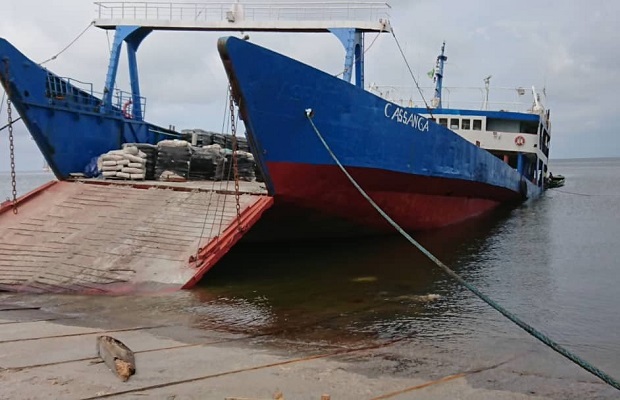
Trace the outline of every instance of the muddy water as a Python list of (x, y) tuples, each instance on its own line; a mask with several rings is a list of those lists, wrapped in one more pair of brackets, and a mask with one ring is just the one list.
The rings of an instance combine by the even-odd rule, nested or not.
[[(389, 340), (403, 340), (377, 365), (360, 364), (359, 368), (369, 374), (444, 373), (457, 372), (478, 364), (521, 357), (509, 369), (565, 382), (597, 381), (544, 347), (442, 273), (404, 239), (396, 236), (327, 242), (278, 245), (246, 244), (236, 247), (205, 278), (198, 287), (190, 291), (135, 297), (109, 297), (0, 295), (0, 298), (31, 303), (70, 313), (84, 323), (96, 324), (98, 319), (113, 318), (129, 321), (193, 327), (199, 330), (248, 335), (278, 348), (346, 346)], [(620, 314), (616, 311), (619, 298), (620, 218), (620, 159), (555, 162), (553, 171), (567, 176), (566, 187), (548, 192), (541, 200), (509, 210), (501, 210), (474, 222), (415, 237), (433, 253), (462, 276), (522, 318), (613, 376), (620, 377)], [(479, 383), (508, 390), (513, 380)]]

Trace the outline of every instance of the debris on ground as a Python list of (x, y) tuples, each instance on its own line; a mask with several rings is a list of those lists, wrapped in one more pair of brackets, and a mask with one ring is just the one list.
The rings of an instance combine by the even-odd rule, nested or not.
[(135, 360), (133, 351), (120, 341), (110, 336), (97, 336), (97, 354), (105, 363), (111, 371), (115, 372), (118, 377), (123, 381), (127, 381), (131, 375), (135, 374)]

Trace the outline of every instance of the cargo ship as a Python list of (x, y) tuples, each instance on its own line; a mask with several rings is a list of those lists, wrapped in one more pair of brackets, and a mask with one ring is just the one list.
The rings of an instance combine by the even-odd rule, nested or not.
[(518, 112), (443, 108), (441, 102), (444, 54), (443, 46), (435, 70), (436, 94), (428, 108), (406, 107), (380, 97), (359, 86), (252, 43), (231, 36), (219, 40), (218, 48), (251, 143), (269, 191), (280, 207), (303, 210), (339, 218), (378, 230), (390, 229), (383, 217), (374, 210), (339, 168), (338, 162), (383, 210), (407, 231), (414, 231), (441, 228), (485, 213), (504, 203), (516, 203), (539, 197), (544, 189), (549, 151), (550, 132), (549, 113), (537, 98), (531, 112)]

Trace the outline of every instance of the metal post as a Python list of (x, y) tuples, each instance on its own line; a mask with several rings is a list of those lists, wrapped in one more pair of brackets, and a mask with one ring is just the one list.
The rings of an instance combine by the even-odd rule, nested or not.
[(356, 31), (354, 43), (355, 43), (355, 68), (356, 78), (355, 82), (357, 87), (364, 88), (364, 34), (360, 31)]
[(111, 51), (110, 56), (103, 95), (103, 111), (110, 110), (112, 107), (112, 100), (116, 77), (120, 58), (120, 51), (125, 35), (121, 27), (117, 27), (115, 33), (113, 44)]
[(521, 174), (523, 174), (524, 168), (524, 154), (522, 153), (518, 153), (517, 162), (517, 171)]
[(441, 54), (437, 57), (435, 70), (434, 71), (435, 86), (434, 101), (434, 107), (439, 109), (442, 108), (442, 87), (444, 64), (446, 60), (447, 62), (447, 58), (445, 55), (445, 42), (443, 42), (441, 49)]
[(112, 100), (115, 83), (120, 57), (120, 52), (123, 41), (127, 41), (130, 76), (132, 89), (133, 112), (137, 113), (134, 118), (141, 120), (140, 94), (137, 67), (137, 63), (135, 55), (139, 45), (144, 38), (151, 32), (151, 30), (135, 26), (120, 26), (116, 28), (113, 47), (111, 52), (103, 98), (104, 102), (103, 110), (110, 110), (112, 107)]
[(133, 42), (127, 42), (127, 51), (129, 71), (132, 96), (131, 101), (132, 106), (132, 110), (131, 114), (133, 120), (141, 121), (142, 119), (141, 100), (139, 82), (138, 71), (136, 55), (137, 47)]
[(483, 108), (484, 110), (488, 110), (489, 93), (490, 83), (490, 79), (493, 77), (490, 75), (485, 78), (484, 77), (485, 89), (485, 98)]
[(364, 81), (364, 64), (363, 59), (364, 53), (363, 32), (358, 31), (354, 28), (333, 28), (328, 30), (339, 39), (345, 48), (346, 52), (343, 76), (343, 80), (350, 82), (353, 75), (353, 67), (355, 61), (356, 77), (356, 85), (359, 87), (363, 87)]

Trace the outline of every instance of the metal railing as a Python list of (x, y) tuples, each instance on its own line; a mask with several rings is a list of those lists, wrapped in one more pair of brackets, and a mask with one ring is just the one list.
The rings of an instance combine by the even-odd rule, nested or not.
[[(485, 87), (443, 87), (442, 100), (442, 107), (447, 108), (517, 112), (532, 113), (533, 97), (531, 89), (498, 87), (489, 89), (488, 98)], [(416, 107), (425, 108), (425, 104), (417, 88), (409, 86), (387, 85), (370, 85), (367, 90), (381, 97), (404, 107)], [(435, 87), (421, 87), (425, 101), (430, 105), (434, 94)]]
[(46, 84), (46, 96), (53, 101), (60, 101), (87, 108), (92, 108), (97, 106), (100, 104), (101, 100), (95, 97), (92, 83), (83, 82), (76, 79), (61, 77), (48, 72)]
[[(125, 117), (130, 117), (133, 113), (133, 95), (129, 92), (118, 89), (115, 89), (112, 100), (113, 112), (118, 113)], [(140, 97), (141, 115), (142, 119), (146, 118), (145, 117), (146, 107), (146, 98), (142, 96)]]
[(230, 20), (271, 21), (294, 20), (338, 20), (377, 21), (381, 19), (389, 19), (389, 12), (390, 6), (384, 2), (357, 1), (353, 2), (332, 2), (328, 1), (318, 2), (259, 2), (236, 3), (232, 2), (209, 2), (195, 3), (165, 2), (95, 2), (97, 19), (121, 19), (171, 21), (193, 21), (197, 22)]
[[(103, 93), (95, 91), (92, 83), (84, 82), (71, 78), (61, 77), (48, 72), (46, 86), (46, 97), (57, 104), (63, 104), (69, 107), (89, 112), (101, 113), (103, 102)], [(112, 100), (112, 109), (107, 111), (111, 114), (121, 116), (131, 115), (132, 109), (132, 96), (130, 92), (114, 89)], [(142, 119), (145, 115), (146, 103), (146, 97), (140, 97)]]

